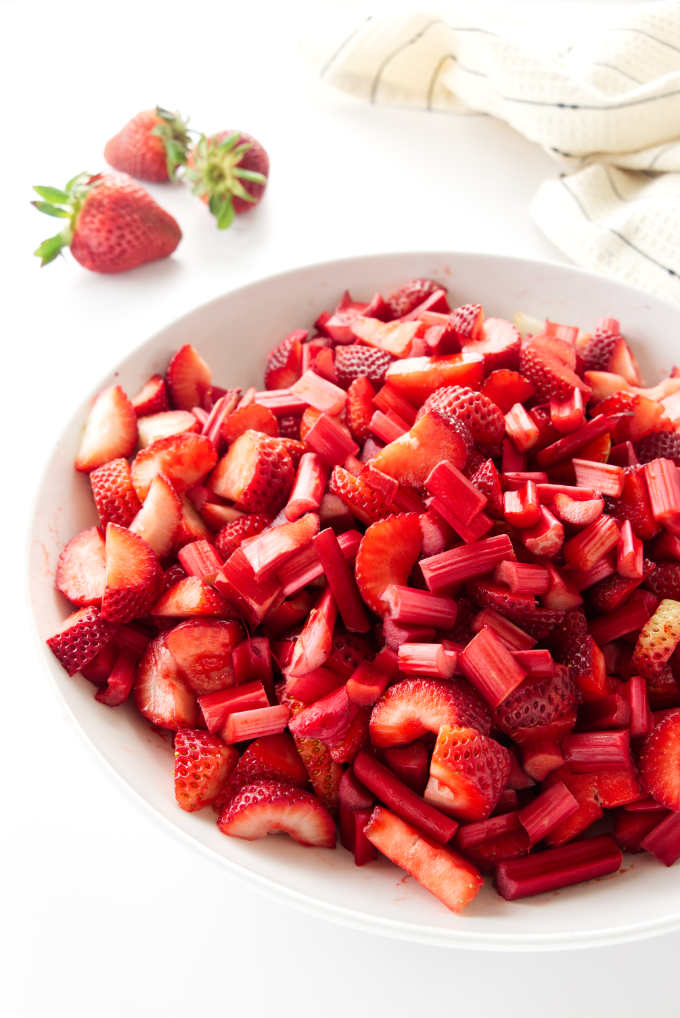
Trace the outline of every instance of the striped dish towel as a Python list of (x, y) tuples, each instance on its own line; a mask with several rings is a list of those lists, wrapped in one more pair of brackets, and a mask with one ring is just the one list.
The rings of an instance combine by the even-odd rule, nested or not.
[(671, 2), (610, 6), (547, 4), (519, 12), (516, 3), (493, 8), (453, 2), (444, 13), (396, 15), (362, 19), (329, 45), (321, 74), (326, 81), (371, 103), (453, 113), (476, 111), (500, 118), (550, 153), (562, 167), (558, 175), (542, 183), (531, 205), (531, 215), (546, 235), (574, 262), (680, 302), (680, 2)]

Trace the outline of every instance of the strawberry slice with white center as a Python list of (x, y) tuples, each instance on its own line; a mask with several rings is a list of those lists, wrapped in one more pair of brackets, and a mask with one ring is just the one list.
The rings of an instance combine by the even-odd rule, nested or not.
[(106, 579), (105, 550), (104, 540), (98, 528), (94, 527), (80, 533), (70, 540), (61, 553), (57, 564), (55, 586), (72, 604), (79, 606), (100, 605), (104, 591)]
[(209, 367), (191, 344), (186, 344), (180, 348), (171, 360), (167, 368), (166, 377), (168, 388), (173, 405), (179, 410), (189, 410), (194, 406), (202, 406), (206, 395), (210, 391), (211, 381), (211, 372)]
[(195, 728), (199, 722), (200, 714), (195, 695), (183, 678), (176, 662), (166, 645), (165, 636), (161, 635), (151, 641), (139, 663), (133, 693), (136, 704), (141, 713), (153, 724), (159, 727), (175, 731), (184, 728)]
[(414, 406), (418, 406), (439, 387), (451, 385), (465, 385), (475, 389), (479, 386), (484, 374), (484, 361), (482, 355), (472, 351), (469, 346), (466, 351), (458, 354), (435, 357), (416, 357), (401, 359), (391, 364), (386, 373), (385, 381)]
[(243, 630), (237, 622), (207, 619), (193, 619), (179, 624), (165, 634), (166, 644), (174, 658), (184, 678), (197, 695), (203, 695), (230, 687), (235, 683), (232, 649), (243, 639)]
[(238, 761), (238, 752), (234, 747), (226, 746), (218, 737), (201, 730), (181, 729), (176, 734), (174, 742), (174, 777), (175, 797), (179, 806), (186, 811), (196, 811), (213, 802), (221, 791)]
[(173, 542), (175, 549), (179, 549), (185, 544), (199, 540), (211, 540), (213, 535), (200, 514), (186, 495), (180, 494), (180, 517), (178, 526), (175, 532)]
[[(430, 777), (439, 783), (432, 799), (432, 803), (459, 818), (471, 821), (486, 819), (494, 809), (501, 793), (506, 786), (510, 771), (511, 759), (507, 749), (488, 736), (468, 727), (455, 727), (444, 725), (440, 728), (430, 764)], [(428, 792), (434, 791), (428, 786), (424, 794), (426, 801), (431, 801)]]
[(514, 369), (518, 368), (521, 339), (519, 332), (511, 322), (502, 319), (490, 318), (483, 322), (481, 337), (469, 344), (468, 348), (473, 352), (480, 354), (484, 357), (484, 368), (487, 375), (494, 370), (505, 369)]
[(472, 444), (470, 432), (465, 422), (433, 408), (419, 419), (408, 432), (395, 439), (378, 452), (371, 462), (372, 466), (402, 483), (417, 487), (422, 487), (428, 475), (441, 460), (448, 460), (459, 469), (465, 466)]
[(392, 584), (406, 585), (409, 575), (419, 556), (422, 544), (422, 533), (419, 515), (414, 512), (390, 516), (369, 526), (360, 543), (355, 563), (355, 574), (358, 588), (366, 604), (378, 614), (385, 614), (389, 607), (383, 596), (386, 588)]
[(465, 728), (473, 728), (487, 735), (491, 728), (491, 716), (486, 705), (478, 694), (465, 680), (455, 677), (449, 680), (422, 678), (405, 679), (390, 686), (374, 706), (370, 721), (370, 739), (375, 746), (386, 747), (410, 743), (429, 732), (437, 734), (443, 725)]
[(162, 474), (158, 474), (153, 479), (143, 504), (130, 524), (129, 529), (146, 541), (160, 559), (165, 558), (171, 551), (181, 518), (181, 501), (168, 479)]
[(196, 432), (200, 431), (198, 419), (193, 414), (183, 410), (167, 411), (138, 418), (139, 443), (141, 448), (145, 448), (160, 439), (173, 435), (191, 432)]
[(69, 616), (56, 633), (47, 639), (47, 644), (69, 674), (73, 675), (93, 660), (112, 638), (114, 630), (94, 606), (83, 608)]
[(102, 615), (109, 621), (123, 623), (147, 613), (157, 596), (161, 581), (161, 571), (157, 556), (144, 540), (130, 531), (113, 523), (108, 523), (106, 531), (106, 584), (102, 600)]
[(167, 390), (164, 378), (157, 374), (150, 377), (137, 394), (131, 401), (137, 415), (141, 417), (158, 413), (167, 410), (169, 406)]
[(646, 738), (640, 757), (640, 772), (643, 785), (648, 793), (660, 804), (676, 812), (680, 810), (680, 712), (667, 714)]
[(149, 611), (157, 618), (189, 618), (197, 616), (227, 616), (232, 614), (225, 599), (218, 591), (204, 583), (196, 576), (189, 576), (182, 579), (167, 590), (153, 606)]
[(237, 793), (219, 817), (218, 826), (224, 834), (249, 840), (257, 840), (269, 834), (286, 833), (301, 845), (334, 848), (336, 841), (336, 827), (328, 811), (313, 794), (284, 782), (261, 780), (244, 787)]
[(116, 458), (130, 456), (135, 449), (138, 435), (137, 418), (134, 407), (120, 385), (114, 385), (102, 391), (95, 399), (89, 413), (75, 463), (76, 470), (88, 472)]
[(130, 467), (126, 459), (118, 458), (93, 470), (89, 476), (93, 496), (102, 525), (113, 522), (125, 527), (129, 526), (140, 508), (141, 504), (132, 483)]
[(290, 455), (279, 440), (262, 435), (251, 429), (239, 436), (217, 465), (210, 479), (210, 485), (217, 494), (234, 502), (251, 512), (275, 515), (286, 502), (294, 481), (295, 471)]
[(476, 868), (460, 855), (434, 841), (383, 807), (376, 806), (364, 831), (369, 841), (396, 865), (403, 869), (454, 913), (459, 913), (475, 898), (483, 883), (482, 877)]
[(213, 444), (206, 436), (190, 433), (172, 435), (158, 440), (139, 452), (132, 464), (132, 480), (138, 495), (142, 500), (146, 497), (154, 477), (161, 473), (165, 475), (176, 491), (180, 493), (193, 486), (203, 479), (213, 468), (217, 460), (217, 454)]

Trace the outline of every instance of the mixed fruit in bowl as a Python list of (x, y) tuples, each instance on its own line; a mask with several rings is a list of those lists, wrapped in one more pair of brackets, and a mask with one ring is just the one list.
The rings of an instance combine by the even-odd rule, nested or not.
[(670, 866), (680, 853), (680, 371), (647, 389), (617, 320), (606, 317), (589, 332), (547, 320), (486, 318), (480, 304), (451, 308), (443, 286), (415, 278), (390, 295), (359, 303), (346, 292), (336, 308), (282, 339), (266, 358), (263, 389), (222, 388), (197, 350), (187, 344), (131, 398), (116, 384), (95, 397), (74, 464), (88, 478), (99, 522), (71, 539), (59, 558), (55, 584), (73, 611), (47, 643), (69, 674), (82, 673), (109, 708), (131, 699), (148, 722), (174, 737), (176, 801), (183, 810), (213, 809), (223, 834), (251, 840), (282, 831), (303, 845), (333, 848), (337, 836), (359, 866), (385, 855), (457, 913), (473, 900), (488, 873), (504, 899), (520, 898), (616, 872), (624, 851), (645, 851)]

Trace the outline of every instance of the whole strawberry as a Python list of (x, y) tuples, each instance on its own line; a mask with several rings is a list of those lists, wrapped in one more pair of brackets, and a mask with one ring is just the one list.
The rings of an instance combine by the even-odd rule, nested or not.
[(147, 191), (124, 174), (96, 174), (81, 173), (69, 181), (64, 190), (48, 187), (34, 187), (42, 200), (31, 203), (40, 211), (52, 216), (69, 220), (64, 230), (43, 242), (34, 253), (41, 259), (41, 265), (49, 264), (65, 247), (70, 247), (72, 255), (84, 267), (97, 272), (109, 274), (126, 271), (151, 261), (167, 257), (175, 250), (182, 236), (180, 228), (175, 219), (157, 204)]
[(161, 182), (173, 179), (177, 167), (186, 163), (190, 140), (186, 121), (177, 113), (157, 106), (153, 109), (137, 113), (106, 145), (104, 151), (105, 160), (115, 169), (142, 180)]
[(242, 132), (234, 131), (224, 131), (211, 136), (202, 136), (188, 156), (186, 177), (195, 194), (208, 205), (220, 229), (226, 229), (231, 225), (236, 214), (242, 213), (258, 204), (264, 194), (269, 172), (269, 158), (261, 144), (252, 137)]

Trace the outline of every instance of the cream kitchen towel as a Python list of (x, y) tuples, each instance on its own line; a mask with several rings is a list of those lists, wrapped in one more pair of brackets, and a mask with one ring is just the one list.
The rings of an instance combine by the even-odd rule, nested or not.
[(481, 112), (506, 120), (512, 127), (545, 148), (562, 166), (541, 185), (531, 205), (532, 217), (545, 234), (575, 262), (680, 302), (680, 1), (595, 7), (591, 4), (546, 4), (531, 8), (508, 2), (502, 7), (454, 2), (441, 12), (360, 18), (329, 47), (321, 74), (326, 81), (373, 104), (399, 105), (442, 113)]

